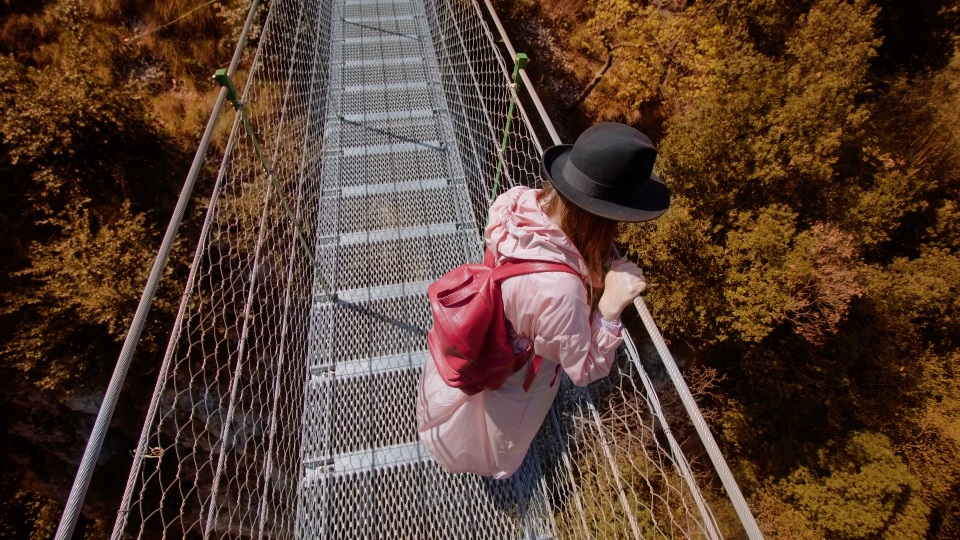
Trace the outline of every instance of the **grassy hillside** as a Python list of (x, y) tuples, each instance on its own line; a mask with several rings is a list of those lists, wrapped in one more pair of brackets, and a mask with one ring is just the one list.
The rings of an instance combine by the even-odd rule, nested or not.
[[(0, 420), (7, 435), (0, 444), (6, 458), (0, 468), (0, 497), (8, 502), (0, 513), (0, 536), (12, 538), (45, 538), (52, 534), (113, 366), (180, 188), (218, 91), (209, 76), (229, 61), (249, 5), (243, 2), (49, 0), (41, 3), (13, 0), (0, 3), (0, 167), (4, 178), (0, 190), (0, 372), (4, 382)], [(101, 468), (89, 493), (80, 530), (101, 538), (115, 511), (116, 488), (97, 489), (123, 482), (144, 412), (143, 396), (152, 388), (166, 329), (170, 328), (179, 279), (167, 279), (158, 297), (115, 416), (114, 427), (101, 456)], [(178, 245), (169, 274), (182, 275), (188, 245)], [(187, 216), (185, 243), (196, 237), (195, 216)]]

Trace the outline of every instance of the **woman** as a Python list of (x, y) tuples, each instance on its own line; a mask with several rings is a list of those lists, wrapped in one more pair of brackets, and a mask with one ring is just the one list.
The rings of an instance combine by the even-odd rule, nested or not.
[[(576, 385), (584, 385), (609, 374), (617, 347), (622, 343), (620, 314), (647, 286), (638, 266), (624, 259), (613, 261), (605, 272), (618, 222), (646, 221), (662, 215), (669, 206), (670, 196), (666, 187), (652, 172), (657, 151), (645, 135), (624, 124), (604, 123), (588, 128), (573, 145), (558, 145), (545, 150), (542, 167), (546, 182), (542, 191), (517, 186), (503, 194), (492, 204), (485, 233), (486, 242), (498, 265), (511, 260), (558, 262), (568, 265), (580, 274), (553, 272), (523, 275), (505, 280), (501, 286), (505, 314), (514, 351), (524, 351), (532, 340), (535, 353), (544, 359), (527, 392), (523, 388), (529, 365), (517, 371), (497, 390), (485, 390), (471, 396), (445, 384), (432, 359), (427, 362), (420, 381), (417, 408), (418, 434), (437, 462), (450, 472), (466, 472), (503, 479), (517, 471), (559, 388), (559, 374), (562, 369)], [(604, 288), (595, 310), (591, 306), (594, 288)]]

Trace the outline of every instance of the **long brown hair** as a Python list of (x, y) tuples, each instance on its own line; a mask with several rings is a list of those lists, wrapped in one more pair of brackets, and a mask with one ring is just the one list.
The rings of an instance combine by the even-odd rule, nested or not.
[(549, 215), (557, 211), (560, 218), (560, 227), (570, 238), (585, 260), (592, 281), (600, 283), (602, 288), (605, 272), (605, 264), (610, 260), (612, 244), (617, 232), (618, 222), (589, 213), (572, 203), (555, 190), (549, 182), (544, 182), (540, 198), (542, 210)]

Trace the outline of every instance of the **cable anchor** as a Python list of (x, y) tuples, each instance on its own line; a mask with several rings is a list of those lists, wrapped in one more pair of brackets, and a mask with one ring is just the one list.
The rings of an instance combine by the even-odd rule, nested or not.
[(225, 88), (227, 92), (226, 97), (240, 115), (242, 123), (258, 157), (262, 167), (275, 191), (286, 214), (293, 226), (300, 244), (306, 256), (315, 270), (322, 289), (326, 296), (336, 299), (336, 294), (330, 292), (326, 282), (320, 274), (320, 269), (302, 232), (302, 228), (295, 217), (287, 199), (276, 179), (275, 170), (269, 162), (247, 116), (244, 102), (240, 98), (240, 94), (228, 74), (228, 69), (221, 68), (215, 72), (214, 78), (221, 87)]

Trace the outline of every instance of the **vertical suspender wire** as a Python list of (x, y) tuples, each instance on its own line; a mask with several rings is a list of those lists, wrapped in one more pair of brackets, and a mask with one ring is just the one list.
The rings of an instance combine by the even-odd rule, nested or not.
[[(227, 413), (221, 432), (220, 441), (220, 453), (211, 486), (206, 524), (203, 536), (204, 540), (208, 539), (215, 525), (216, 498), (226, 461), (227, 453), (225, 449), (229, 438), (235, 412), (240, 379), (245, 359), (249, 352), (247, 345), (252, 316), (251, 311), (254, 294), (258, 285), (257, 277), (266, 233), (269, 208), (268, 204), (274, 193), (282, 203), (283, 195), (279, 189), (272, 190), (267, 189), (264, 196), (263, 209), (260, 220), (261, 225), (259, 229), (254, 251), (253, 265), (250, 271), (250, 282), (243, 312), (243, 323), (239, 340), (236, 365), (231, 382)], [(293, 74), (296, 52), (300, 42), (299, 37), (302, 30), (300, 25), (305, 7), (305, 2), (301, 2), (297, 23), (297, 39), (288, 73), (277, 131), (277, 136), (271, 161), (276, 162), (280, 147), (280, 136), (284, 126), (290, 90), (290, 80)], [(250, 94), (255, 73), (252, 69), (245, 86), (242, 98), (246, 99)], [(268, 181), (273, 181), (273, 166), (265, 167)], [(257, 139), (248, 132), (255, 145)], [(271, 13), (276, 5), (271, 3)], [(242, 115), (244, 111), (240, 110), (237, 115)], [(267, 35), (265, 27), (263, 35)]]
[[(682, 451), (672, 432), (665, 417), (656, 392), (646, 372), (640, 363), (640, 357), (632, 337), (625, 327), (622, 331), (624, 343), (627, 347), (628, 357), (640, 373), (642, 382), (651, 408), (660, 422), (672, 454), (676, 456), (683, 456)], [(694, 476), (686, 459), (675, 459), (674, 464), (690, 490), (699, 511), (703, 519), (704, 532), (710, 540), (722, 538), (717, 528), (714, 516), (695, 483)]]
[(691, 420), (722, 482), (748, 536), (752, 540), (761, 540), (763, 536), (747, 504), (745, 499), (700, 411), (681, 374), (666, 344), (642, 298), (638, 297), (634, 300), (634, 304), (651, 338)]
[[(763, 535), (760, 531), (743, 495), (704, 420), (658, 329), (642, 299), (638, 297), (634, 303), (648, 332), (653, 340), (662, 360), (687, 412), (695, 427), (722, 482), (748, 536), (752, 540), (762, 539)], [(542, 120), (553, 140), (554, 144), (561, 144), (560, 139), (534, 88), (524, 72), (523, 79)], [(489, 14), (497, 27), (506, 46), (511, 55), (515, 55), (513, 48), (489, 0), (484, 0)]]
[(629, 522), (635, 539), (642, 540), (642, 536), (637, 522), (626, 495), (618, 465), (610, 450), (611, 443), (605, 435), (602, 421), (596, 408), (589, 390), (585, 388), (579, 389), (585, 397), (585, 402), (593, 420), (604, 456), (608, 462), (614, 477), (617, 490), (618, 497), (624, 512)]
[(504, 127), (502, 140), (498, 155), (498, 160), (496, 172), (490, 198), (491, 201), (495, 200), (498, 194), (499, 188), (500, 178), (503, 172), (505, 155), (509, 141), (510, 129), (512, 125), (514, 112), (518, 98), (517, 88), (519, 73), (526, 65), (528, 58), (524, 53), (519, 53), (514, 59), (514, 66), (509, 94), (509, 102), (506, 122)]
[[(220, 91), (180, 195), (172, 217), (166, 231), (126, 337), (83, 455), (55, 535), (55, 540), (67, 540), (72, 537), (92, 475), (128, 370), (158, 287), (167, 263), (180, 225), (188, 205), (218, 118), (226, 99), (226, 90)], [(235, 72), (240, 60), (260, 0), (253, 0), (230, 65), (229, 73)]]
[[(225, 69), (216, 71), (215, 78), (218, 83), (229, 88), (227, 99), (231, 101), (235, 109), (239, 114), (247, 135), (253, 145), (262, 167), (268, 174), (268, 180), (275, 191), (282, 207), (295, 230), (295, 235), (308, 259), (313, 267), (318, 267), (311, 250), (302, 232), (302, 228), (295, 218), (288, 201), (275, 177), (275, 173), (268, 158), (264, 155), (262, 147), (252, 125), (250, 123), (245, 104), (240, 100), (239, 95)], [(318, 276), (321, 285), (328, 297), (332, 297), (322, 276)]]
[[(280, 332), (281, 340), (278, 354), (279, 364), (274, 386), (268, 432), (269, 436), (264, 473), (264, 491), (261, 498), (259, 517), (258, 538), (264, 538), (264, 528), (270, 508), (269, 502), (269, 484), (273, 468), (273, 457), (277, 426), (277, 421), (282, 373), (285, 363), (290, 301), (296, 254), (296, 239), (294, 235), (291, 239), (290, 261), (284, 297), (282, 322)], [(310, 81), (310, 93), (307, 103), (307, 121), (304, 134), (303, 148), (301, 152), (300, 177), (297, 186), (295, 226), (299, 226), (302, 207), (301, 196), (306, 179), (304, 171), (307, 166), (306, 157), (312, 125), (317, 71), (312, 69)], [(315, 31), (312, 66), (316, 67), (320, 53), (321, 25), (324, 21), (318, 13)], [(312, 270), (313, 275), (320, 271), (319, 265), (314, 264)]]

